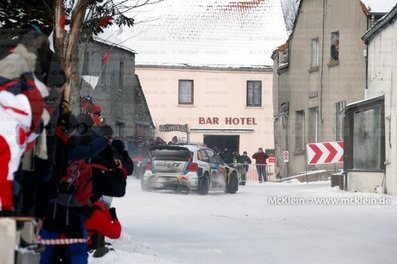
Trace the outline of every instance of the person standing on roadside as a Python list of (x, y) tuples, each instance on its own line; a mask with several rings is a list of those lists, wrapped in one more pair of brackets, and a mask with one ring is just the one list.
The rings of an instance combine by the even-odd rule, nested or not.
[(257, 152), (253, 154), (252, 158), (256, 160), (256, 164), (258, 175), (258, 179), (261, 184), (263, 181), (267, 181), (266, 176), (266, 169), (267, 161), (266, 161), (269, 156), (264, 152), (262, 148), (258, 148), (258, 150)]
[(220, 154), (221, 159), (225, 162), (224, 163), (228, 165), (233, 164), (233, 156), (231, 152), (230, 152), (228, 148), (224, 148), (223, 152), (221, 153)]
[(248, 171), (249, 167), (249, 163), (250, 165), (252, 162), (250, 158), (247, 153), (247, 151), (244, 151), (242, 156), (240, 156), (240, 161), (243, 165), (243, 171), (242, 178), (240, 182), (240, 185), (245, 185), (246, 183), (246, 175)]

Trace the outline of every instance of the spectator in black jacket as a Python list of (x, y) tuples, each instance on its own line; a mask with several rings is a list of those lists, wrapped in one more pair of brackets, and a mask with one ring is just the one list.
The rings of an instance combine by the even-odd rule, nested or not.
[(243, 165), (242, 164), (243, 168), (242, 175), (240, 182), (240, 185), (245, 185), (246, 183), (246, 175), (248, 171), (249, 167), (249, 163), (250, 165), (252, 162), (250, 158), (247, 154), (247, 151), (243, 151), (243, 155), (240, 156), (240, 161)]
[(229, 149), (228, 148), (224, 148), (223, 152), (220, 155), (220, 156), (224, 162), (225, 163), (228, 165), (232, 164), (233, 162), (233, 156)]
[(127, 171), (128, 175), (130, 175), (133, 173), (134, 165), (132, 160), (130, 157), (122, 140), (118, 139), (113, 139), (112, 144), (111, 142), (112, 150), (113, 148), (115, 158), (121, 160), (123, 167), (125, 167)]
[[(85, 159), (91, 159), (104, 149), (107, 145), (107, 140), (104, 136), (93, 133), (92, 128), (93, 122), (89, 115), (81, 114), (77, 116), (77, 133), (73, 135), (70, 139), (68, 134), (60, 135), (59, 140), (61, 144), (57, 151), (58, 154), (62, 154), (58, 159), (66, 165), (60, 171), (58, 176), (62, 176), (66, 174), (66, 167), (71, 161)], [(90, 208), (84, 207), (69, 207), (59, 204), (55, 198), (51, 201), (43, 222), (43, 227), (40, 232), (42, 239), (57, 239), (61, 234), (68, 238), (87, 238), (87, 233), (84, 224), (85, 219), (90, 213)], [(87, 263), (88, 256), (86, 248), (86, 243), (81, 242), (69, 245), (66, 249), (70, 249), (70, 259), (72, 263)], [(41, 254), (40, 263), (56, 263), (54, 257), (54, 246), (46, 246), (44, 251)]]
[(108, 170), (106, 171), (98, 169), (93, 168), (93, 183), (94, 193), (92, 199), (93, 204), (95, 202), (103, 195), (114, 197), (121, 197), (125, 195), (126, 182), (126, 178), (128, 175), (128, 169), (123, 165), (122, 161), (115, 156), (115, 152), (112, 147), (113, 138), (112, 137), (113, 131), (111, 127), (106, 125), (97, 129), (98, 133), (102, 134), (106, 138), (108, 139), (108, 143), (106, 147), (97, 155), (96, 155), (91, 159), (91, 163), (104, 165)]

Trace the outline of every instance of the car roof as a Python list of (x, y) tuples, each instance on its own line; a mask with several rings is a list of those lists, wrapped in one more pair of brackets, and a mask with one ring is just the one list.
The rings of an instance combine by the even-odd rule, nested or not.
[(150, 151), (155, 150), (188, 150), (190, 149), (184, 146), (176, 145), (160, 145), (156, 146), (150, 147)]
[(188, 148), (191, 151), (196, 151), (200, 149), (207, 149), (207, 147), (202, 146), (198, 145), (188, 144), (183, 144), (185, 145), (180, 145), (180, 146)]
[(158, 149), (159, 150), (163, 149), (176, 150), (187, 149), (190, 151), (196, 151), (200, 149), (209, 149), (211, 148), (202, 145), (192, 144), (173, 144), (169, 145), (161, 145), (150, 148), (150, 150)]

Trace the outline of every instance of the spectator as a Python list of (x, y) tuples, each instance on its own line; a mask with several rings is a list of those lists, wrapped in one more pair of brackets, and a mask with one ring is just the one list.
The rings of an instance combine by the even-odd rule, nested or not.
[(131, 175), (133, 173), (134, 165), (132, 160), (129, 155), (123, 142), (119, 139), (114, 139), (111, 144), (112, 148), (113, 149), (115, 158), (121, 160), (122, 163), (124, 168), (126, 168), (128, 176), (129, 175)]
[(233, 163), (233, 156), (231, 152), (230, 152), (228, 148), (224, 148), (223, 152), (220, 155), (220, 156), (224, 162), (225, 163), (229, 165)]
[(240, 183), (241, 185), (245, 185), (246, 183), (246, 175), (248, 171), (249, 167), (249, 163), (250, 165), (252, 162), (248, 155), (247, 156), (247, 151), (244, 151), (242, 156), (240, 156), (240, 161), (243, 165), (242, 177)]
[(236, 167), (238, 163), (239, 165), (240, 161), (240, 155), (237, 150), (236, 150), (232, 152), (233, 162), (233, 163)]
[(95, 250), (93, 257), (101, 257), (107, 253), (110, 249), (106, 245), (105, 241), (105, 237), (108, 237), (112, 239), (118, 239), (120, 236), (122, 227), (117, 217), (116, 213), (116, 209), (107, 204), (103, 200), (98, 200), (93, 207), (93, 211), (90, 217), (85, 222), (87, 230), (88, 236), (88, 242), (87, 242), (89, 250)]
[[(56, 199), (52, 199), (46, 211), (46, 216), (44, 217), (43, 226), (40, 233), (42, 239), (56, 239), (62, 236), (69, 238), (86, 238), (87, 235), (84, 223), (85, 219), (90, 212), (89, 207), (79, 207), (65, 206)], [(68, 136), (63, 135), (58, 139), (65, 143), (63, 148), (59, 148), (59, 153), (63, 152), (62, 158), (65, 165), (75, 160), (89, 159), (95, 156), (107, 146), (107, 140), (103, 137), (92, 132), (93, 121), (87, 114), (81, 114), (77, 116), (77, 132), (69, 142)], [(70, 259), (72, 263), (87, 263), (88, 257), (86, 247), (86, 243), (76, 243), (68, 246), (67, 248), (70, 253)], [(54, 263), (54, 246), (46, 246), (44, 251), (41, 254), (40, 263)], [(66, 174), (66, 167), (60, 173), (61, 176)]]
[(257, 152), (253, 154), (252, 158), (256, 160), (256, 166), (258, 174), (258, 179), (260, 183), (265, 182), (267, 181), (266, 174), (266, 167), (267, 161), (266, 161), (269, 156), (264, 152), (262, 148), (258, 148), (258, 150)]
[(44, 105), (44, 97), (48, 95), (48, 91), (45, 85), (36, 78), (33, 74), (37, 63), (39, 63), (38, 50), (48, 46), (48, 41), (46, 36), (41, 33), (32, 31), (23, 36), (21, 42), (14, 48), (12, 52), (0, 60), (0, 119), (2, 122), (0, 129), (0, 158), (2, 161), (0, 173), (0, 214), (10, 214), (14, 209), (13, 195), (15, 190), (13, 189), (14, 179), (14, 173), (19, 170), (21, 158), (25, 152), (33, 148), (37, 136), (41, 133), (44, 126), (42, 115), (45, 114)]
[(172, 140), (167, 144), (169, 145), (173, 145), (178, 144), (178, 140), (177, 136), (173, 136)]

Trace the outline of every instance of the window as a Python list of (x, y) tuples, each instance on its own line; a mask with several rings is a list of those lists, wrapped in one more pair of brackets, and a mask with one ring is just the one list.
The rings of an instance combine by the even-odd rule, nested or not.
[(262, 82), (260, 81), (247, 81), (247, 106), (254, 106), (259, 107), (263, 104), (261, 102), (262, 92)]
[(193, 88), (193, 80), (179, 80), (178, 100), (178, 103), (181, 104), (193, 104), (193, 93), (194, 89)]
[(331, 60), (338, 61), (339, 59), (339, 32), (332, 32), (331, 35), (331, 48), (330, 52)]
[(319, 141), (319, 107), (309, 108), (309, 114), (308, 133), (308, 142), (310, 143), (314, 143)]
[(120, 61), (119, 78), (119, 87), (118, 91), (121, 93), (123, 92), (124, 88), (124, 62), (122, 61)]
[(344, 113), (344, 109), (346, 106), (346, 101), (341, 101), (336, 103), (336, 139), (337, 141), (342, 140), (343, 140), (343, 125)]
[(310, 66), (312, 67), (316, 67), (319, 66), (319, 38), (315, 38), (311, 40), (311, 62)]
[(213, 150), (207, 149), (206, 150), (208, 154), (210, 163), (218, 164), (222, 164), (222, 160), (221, 159)]
[(124, 135), (124, 130), (125, 124), (124, 122), (116, 121), (116, 129), (114, 135), (118, 137), (123, 137)]
[(298, 151), (304, 150), (305, 146), (305, 114), (304, 110), (300, 111), (297, 111), (296, 114), (295, 133), (295, 150)]
[[(90, 59), (89, 60), (90, 56), (90, 52), (87, 50), (84, 51), (83, 66), (82, 71), (82, 75), (89, 75), (89, 71)], [(84, 48), (87, 49), (87, 47)]]
[(353, 169), (382, 169), (382, 154), (381, 156), (382, 149), (382, 124), (381, 105), (379, 104), (371, 108), (355, 112), (353, 119), (354, 124), (353, 135)]
[(210, 162), (210, 159), (207, 152), (205, 150), (201, 149), (202, 150), (198, 150), (197, 155), (198, 160), (206, 162)]

